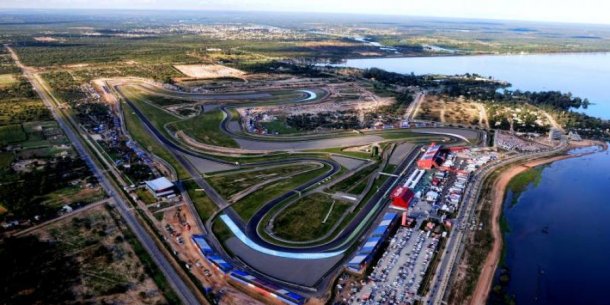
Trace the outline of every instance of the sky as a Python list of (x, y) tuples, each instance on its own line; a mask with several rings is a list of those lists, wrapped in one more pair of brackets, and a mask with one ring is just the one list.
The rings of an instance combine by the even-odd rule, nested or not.
[(174, 9), (197, 10), (278, 11), (313, 12), (363, 14), (378, 14), (416, 16), (445, 17), (486, 19), (496, 19), (582, 23), (591, 23), (610, 24), (610, 1), (604, 0), (373, 0), (213, 0), (101, 0), (96, 1), (86, 0), (0, 0), (0, 8), (77, 9)]

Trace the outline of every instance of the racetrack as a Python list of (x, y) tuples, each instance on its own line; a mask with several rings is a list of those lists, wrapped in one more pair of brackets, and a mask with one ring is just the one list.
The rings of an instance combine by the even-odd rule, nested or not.
[[(325, 268), (309, 268), (314, 275), (303, 275), (303, 281), (299, 282), (287, 275), (277, 271), (280, 266), (271, 262), (273, 257), (284, 266), (304, 266), (304, 261), (314, 264), (317, 259), (320, 266), (335, 266), (334, 262), (341, 259), (346, 251), (366, 232), (370, 225), (384, 209), (386, 205), (385, 195), (399, 178), (389, 177), (344, 227), (339, 230), (333, 237), (322, 244), (290, 246), (262, 238), (258, 231), (258, 226), (269, 211), (289, 198), (295, 195), (295, 191), (304, 191), (339, 172), (342, 166), (335, 160), (295, 154), (276, 160), (260, 160), (250, 162), (245, 159), (240, 160), (239, 168), (250, 168), (309, 161), (318, 162), (329, 166), (329, 171), (263, 204), (250, 219), (242, 219), (225, 199), (216, 192), (199, 173), (238, 168), (234, 161), (196, 151), (184, 146), (172, 138), (168, 138), (129, 100), (121, 96), (160, 144), (173, 153), (199, 186), (220, 209), (218, 220), (229, 226), (236, 238), (232, 238), (230, 244), (232, 253), (263, 274), (282, 280), (308, 285), (314, 282), (314, 278), (326, 273)], [(450, 139), (452, 143), (478, 136), (476, 131), (462, 131), (458, 129), (438, 129), (434, 128), (414, 130), (371, 131), (370, 133), (345, 133), (341, 136), (325, 135), (321, 138), (285, 139), (267, 137), (263, 138), (251, 137), (239, 133), (239, 126), (227, 116), (222, 122), (220, 128), (244, 149), (278, 151), (299, 151), (363, 145), (399, 139), (403, 132), (407, 135), (412, 132), (421, 134), (420, 140), (425, 139), (431, 134), (441, 135)], [(410, 166), (417, 157), (419, 150), (413, 149), (394, 170), (394, 174), (400, 174)], [(211, 225), (206, 225), (210, 238), (215, 238), (210, 229)], [(252, 260), (255, 256), (252, 251), (258, 253), (260, 261)], [(120, 96), (120, 85), (113, 88)], [(383, 136), (387, 134), (399, 135), (387, 138)], [(220, 246), (218, 241), (212, 243)]]

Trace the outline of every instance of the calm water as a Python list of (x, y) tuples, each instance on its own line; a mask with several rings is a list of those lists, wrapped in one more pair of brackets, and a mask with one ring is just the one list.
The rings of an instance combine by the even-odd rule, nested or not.
[[(538, 185), (531, 184), (519, 197), (516, 204), (512, 205), (512, 194), (508, 194), (503, 211), (511, 231), (505, 235), (506, 254), (504, 263), (510, 271), (511, 278), (505, 290), (515, 298), (517, 304), (569, 305), (576, 304), (610, 304), (610, 298), (607, 294), (610, 284), (610, 157), (606, 151), (579, 158), (559, 161), (543, 168)], [(343, 66), (362, 68), (376, 67), (393, 72), (423, 74), (452, 74), (475, 73), (508, 81), (513, 84), (514, 89), (538, 91), (543, 90), (556, 90), (573, 93), (594, 103), (585, 113), (610, 120), (610, 54), (535, 55), (409, 58), (357, 59), (349, 60)], [(501, 304), (496, 296), (489, 303)]]
[(596, 105), (590, 106), (586, 113), (603, 118), (610, 119), (610, 53), (597, 53), (593, 54), (526, 55), (486, 56), (419, 57), (413, 58), (387, 58), (351, 59), (341, 66), (364, 68), (376, 67), (386, 70), (400, 73), (431, 74), (454, 74), (475, 73), (510, 82), (514, 89), (535, 91), (548, 90), (557, 90), (565, 92), (571, 92), (576, 96), (587, 98)]
[[(543, 168), (538, 185), (530, 184), (526, 191), (520, 195), (516, 204), (512, 205), (512, 194), (509, 193), (504, 204), (504, 214), (510, 229), (505, 235), (506, 249), (505, 263), (510, 271), (511, 279), (507, 287), (508, 295), (514, 295), (517, 304), (546, 304), (550, 305), (575, 304), (610, 304), (608, 295), (610, 268), (610, 156), (606, 151), (579, 158), (559, 161)], [(493, 296), (490, 304), (501, 304), (497, 299), (493, 302)]]

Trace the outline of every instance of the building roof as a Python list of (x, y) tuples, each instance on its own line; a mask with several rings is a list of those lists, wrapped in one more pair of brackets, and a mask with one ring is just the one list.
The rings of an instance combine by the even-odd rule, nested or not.
[(348, 264), (351, 265), (360, 265), (365, 259), (366, 261), (367, 256), (366, 254), (359, 254), (353, 258)]
[(212, 249), (205, 239), (200, 235), (194, 235), (193, 234), (192, 239), (201, 251), (205, 252), (209, 252), (213, 251)]
[(414, 195), (412, 191), (408, 188), (407, 187), (399, 186), (391, 193), (391, 199), (393, 199), (400, 198), (406, 201), (410, 201), (413, 197)]
[(151, 189), (156, 191), (160, 191), (165, 190), (169, 188), (172, 188), (174, 185), (170, 180), (165, 177), (161, 177), (153, 180), (147, 181), (146, 180), (146, 185)]
[(426, 160), (435, 158), (439, 151), (441, 147), (441, 145), (439, 145), (432, 143), (427, 149), (426, 151), (421, 158), (421, 160)]

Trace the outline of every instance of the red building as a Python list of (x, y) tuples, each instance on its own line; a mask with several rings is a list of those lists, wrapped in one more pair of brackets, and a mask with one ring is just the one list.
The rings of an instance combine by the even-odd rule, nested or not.
[(434, 143), (432, 143), (427, 149), (426, 151), (418, 161), (417, 164), (420, 169), (424, 169), (428, 170), (440, 165), (439, 164), (438, 160), (441, 147), (441, 146)]
[(408, 188), (403, 186), (399, 186), (391, 192), (390, 198), (392, 201), (391, 207), (404, 210), (407, 210), (411, 202), (414, 197), (414, 193)]

